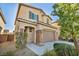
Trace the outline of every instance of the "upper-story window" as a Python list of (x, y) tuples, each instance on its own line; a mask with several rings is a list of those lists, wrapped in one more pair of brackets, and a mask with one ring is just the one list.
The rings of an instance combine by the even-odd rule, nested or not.
[(47, 24), (49, 24), (49, 19), (47, 19)]
[(30, 11), (29, 14), (29, 18), (34, 20), (38, 20), (38, 15), (35, 14)]

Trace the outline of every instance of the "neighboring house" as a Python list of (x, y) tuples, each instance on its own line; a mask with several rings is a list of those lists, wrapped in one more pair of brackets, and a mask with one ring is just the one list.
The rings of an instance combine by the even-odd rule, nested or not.
[(3, 32), (5, 28), (5, 24), (6, 24), (3, 13), (1, 9), (0, 10), (0, 34), (3, 34)]
[(59, 29), (61, 27), (57, 25), (52, 25), (55, 23), (52, 23), (52, 20), (48, 14), (47, 16), (43, 10), (29, 5), (25, 4), (19, 4), (16, 18), (15, 23), (15, 32), (27, 32), (28, 33), (28, 37), (27, 42), (29, 43), (33, 42), (34, 43), (38, 43), (47, 42), (51, 41), (58, 40), (59, 33)]
[(8, 29), (4, 29), (4, 34), (9, 34), (9, 30)]

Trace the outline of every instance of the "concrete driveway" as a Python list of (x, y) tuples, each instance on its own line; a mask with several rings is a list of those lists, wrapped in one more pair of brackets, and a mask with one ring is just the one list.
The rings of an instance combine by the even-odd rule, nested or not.
[(40, 56), (44, 54), (44, 53), (53, 49), (54, 49), (54, 46), (52, 46), (56, 43), (63, 43), (68, 44), (73, 46), (75, 45), (71, 42), (61, 41), (55, 41), (51, 42), (42, 43), (39, 45), (33, 44), (35, 43), (27, 44), (26, 46), (35, 53)]

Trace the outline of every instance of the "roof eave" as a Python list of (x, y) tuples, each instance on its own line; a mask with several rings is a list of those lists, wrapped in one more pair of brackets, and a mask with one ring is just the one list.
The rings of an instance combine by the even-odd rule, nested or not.
[(3, 14), (1, 10), (0, 14), (5, 24), (6, 24), (6, 22)]

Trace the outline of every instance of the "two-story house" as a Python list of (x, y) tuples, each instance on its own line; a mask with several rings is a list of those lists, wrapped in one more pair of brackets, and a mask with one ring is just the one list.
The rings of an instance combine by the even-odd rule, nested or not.
[(32, 42), (35, 43), (47, 42), (51, 41), (58, 40), (59, 32), (59, 28), (61, 27), (57, 25), (53, 25), (52, 20), (50, 16), (45, 14), (45, 12), (41, 9), (35, 7), (25, 4), (19, 4), (17, 13), (15, 23), (15, 32), (27, 32), (28, 33), (28, 37), (27, 42), (30, 43)]
[(5, 24), (6, 24), (4, 16), (2, 10), (0, 8), (0, 34), (3, 34), (5, 28)]

